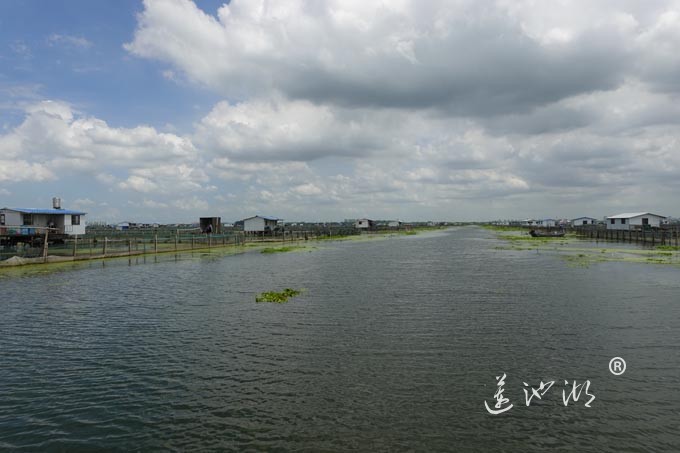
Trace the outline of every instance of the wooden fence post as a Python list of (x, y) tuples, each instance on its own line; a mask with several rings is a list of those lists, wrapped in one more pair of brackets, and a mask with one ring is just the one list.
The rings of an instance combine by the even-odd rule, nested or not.
[(74, 257), (78, 256), (77, 255), (77, 249), (78, 235), (76, 235), (74, 239), (73, 256)]
[(46, 228), (45, 233), (43, 248), (43, 258), (44, 262), (47, 262), (48, 252), (48, 236), (49, 230), (47, 229)]
[(103, 256), (106, 256), (107, 250), (107, 244), (108, 240), (106, 236), (104, 239), (103, 252)]

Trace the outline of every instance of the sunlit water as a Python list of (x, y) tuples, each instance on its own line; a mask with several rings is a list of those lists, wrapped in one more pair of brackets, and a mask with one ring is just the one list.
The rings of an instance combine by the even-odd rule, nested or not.
[[(377, 240), (319, 244), (317, 250), (266, 255), (254, 252), (233, 256), (164, 256), (89, 263), (71, 269), (0, 277), (0, 450), (51, 451), (162, 451), (170, 450), (315, 451), (680, 451), (680, 267), (603, 262), (586, 268), (571, 267), (553, 253), (501, 250), (493, 234), (477, 228), (460, 228), (437, 233)], [(254, 303), (257, 292), (304, 287), (304, 294), (284, 304)], [(564, 381), (590, 382), (590, 393), (596, 397), (588, 409), (585, 398), (563, 404)], [(504, 396), (515, 406), (501, 415), (489, 415), (483, 403), (495, 404), (496, 376), (507, 373)], [(523, 381), (536, 387), (541, 380), (556, 382), (546, 395), (526, 406)], [(611, 375), (607, 364), (616, 355), (625, 358), (628, 368), (622, 376)]]

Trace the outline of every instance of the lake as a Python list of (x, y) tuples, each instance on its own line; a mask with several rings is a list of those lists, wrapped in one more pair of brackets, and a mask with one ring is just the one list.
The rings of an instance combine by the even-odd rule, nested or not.
[[(473, 226), (428, 233), (371, 240), (310, 243), (313, 249), (284, 253), (163, 255), (0, 273), (0, 450), (25, 451), (500, 451), (679, 451), (680, 375), (680, 267), (620, 262), (575, 266), (546, 251), (505, 250), (493, 233)], [(285, 304), (255, 303), (257, 293), (289, 287), (305, 291)], [(491, 415), (484, 403), (495, 409), (498, 379), (504, 374), (505, 413)], [(544, 381), (553, 385), (527, 407), (524, 392)], [(625, 358), (626, 372), (615, 376), (608, 367), (612, 357)], [(584, 392), (563, 404), (575, 384)]]

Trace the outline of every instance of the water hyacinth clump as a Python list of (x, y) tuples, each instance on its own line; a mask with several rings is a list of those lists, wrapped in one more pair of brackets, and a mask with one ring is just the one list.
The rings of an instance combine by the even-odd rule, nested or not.
[(289, 288), (285, 288), (284, 290), (280, 292), (272, 291), (264, 292), (256, 296), (256, 302), (262, 302), (283, 303), (287, 302), (289, 298), (294, 297), (302, 293), (302, 291)]

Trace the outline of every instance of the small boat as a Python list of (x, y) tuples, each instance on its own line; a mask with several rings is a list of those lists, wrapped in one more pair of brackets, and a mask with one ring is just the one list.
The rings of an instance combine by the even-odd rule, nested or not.
[(548, 232), (543, 232), (532, 230), (528, 233), (533, 237), (554, 238), (558, 238), (563, 237), (565, 236), (565, 232), (556, 231)]

